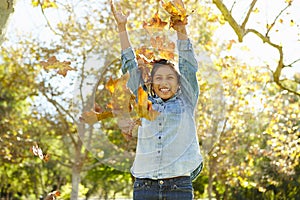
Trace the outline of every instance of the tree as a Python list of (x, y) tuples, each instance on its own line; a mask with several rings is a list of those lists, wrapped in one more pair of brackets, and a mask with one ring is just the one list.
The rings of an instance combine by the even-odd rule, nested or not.
[[(257, 36), (264, 43), (268, 44), (278, 52), (278, 58), (277, 65), (274, 71), (272, 71), (274, 81), (281, 89), (286, 90), (299, 96), (299, 88), (294, 89), (289, 87), (289, 82), (293, 82), (299, 85), (299, 82), (296, 78), (292, 79), (287, 79), (281, 75), (284, 68), (290, 68), (295, 67), (300, 60), (298, 57), (293, 61), (289, 63), (286, 63), (285, 58), (287, 57), (284, 53), (284, 46), (278, 42), (274, 42), (271, 37), (274, 36), (274, 33), (278, 32), (280, 28), (280, 24), (285, 23), (281, 17), (284, 17), (284, 15), (288, 15), (290, 11), (288, 10), (296, 3), (291, 0), (281, 1), (285, 3), (282, 8), (274, 18), (273, 21), (269, 22), (266, 19), (265, 29), (261, 30), (254, 28), (249, 27), (249, 22), (251, 18), (255, 12), (259, 12), (260, 8), (256, 5), (258, 0), (252, 0), (247, 11), (245, 9), (246, 15), (240, 25), (237, 19), (236, 20), (232, 12), (237, 2), (235, 0), (231, 6), (231, 9), (228, 9), (230, 6), (225, 5), (222, 0), (213, 0), (213, 2), (217, 7), (236, 34), (239, 42), (242, 42), (246, 35), (251, 33)], [(291, 18), (289, 23), (290, 23), (291, 28), (298, 22)], [(294, 37), (296, 37), (297, 32)]]

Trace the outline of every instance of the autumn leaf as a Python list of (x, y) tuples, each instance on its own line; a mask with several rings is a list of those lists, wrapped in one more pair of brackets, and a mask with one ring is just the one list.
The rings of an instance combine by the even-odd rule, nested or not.
[(142, 77), (145, 85), (148, 86), (151, 81), (151, 73), (152, 65), (150, 63), (152, 62), (146, 58), (143, 54), (137, 54), (137, 57), (138, 67), (141, 71), (142, 73)]
[(127, 137), (132, 134), (132, 130), (136, 125), (140, 125), (140, 118), (144, 118), (148, 120), (154, 120), (160, 113), (152, 109), (152, 103), (148, 99), (148, 94), (140, 85), (138, 89), (138, 94), (137, 98), (127, 86), (127, 83), (129, 79), (129, 73), (128, 73), (117, 79), (110, 78), (104, 87), (111, 93), (111, 101), (107, 104), (107, 108), (112, 109), (107, 111), (103, 109), (97, 105), (95, 105), (93, 110), (89, 111), (83, 113), (80, 119), (86, 123), (92, 124), (96, 122), (107, 118), (114, 117), (118, 120), (119, 125), (122, 131), (126, 136)]
[(60, 196), (61, 193), (58, 191), (54, 191), (49, 193), (48, 194), (44, 200), (55, 200), (56, 198), (56, 197)]
[(89, 111), (83, 112), (79, 119), (80, 119), (80, 121), (91, 125), (97, 122), (107, 118), (113, 117), (112, 111), (110, 110), (105, 110), (98, 105), (96, 102), (94, 105), (94, 108)]
[(135, 108), (137, 113), (140, 118), (144, 118), (151, 121), (155, 120), (155, 119), (159, 114), (159, 112), (152, 109), (152, 102), (148, 100), (148, 95), (146, 91), (140, 86), (138, 89), (138, 101)]
[(143, 24), (143, 28), (144, 28), (149, 31), (149, 28), (163, 29), (167, 24), (167, 22), (162, 21), (160, 18), (158, 13), (155, 13), (152, 17), (148, 22), (144, 21)]
[(166, 36), (157, 36), (155, 37), (156, 38), (152, 37), (150, 39), (151, 46), (153, 46), (153, 48), (158, 50), (157, 57), (161, 59), (163, 58), (169, 60), (174, 59), (175, 43), (173, 42), (168, 40)]
[(138, 56), (143, 55), (143, 58), (144, 56), (146, 60), (151, 60), (155, 58), (154, 53), (154, 52), (145, 46), (143, 46), (135, 50), (136, 55)]
[(169, 0), (166, 4), (163, 0), (162, 2), (162, 6), (171, 16), (170, 24), (170, 28), (177, 24), (186, 25), (187, 23), (187, 18), (188, 16), (184, 7), (178, 3), (170, 1)]
[(110, 103), (106, 106), (111, 109), (112, 109), (113, 113), (127, 113), (131, 111), (132, 107), (131, 108), (131, 103), (134, 99), (135, 97), (134, 95), (128, 87), (127, 89), (127, 83), (129, 79), (129, 72), (121, 77), (115, 80), (114, 81), (111, 77), (110, 79), (105, 86), (106, 90), (107, 88), (111, 94), (111, 98)]
[(47, 161), (45, 162), (49, 161), (50, 155), (48, 154), (44, 154), (41, 148), (36, 144), (30, 147), (30, 151), (36, 156), (37, 156), (42, 160)]
[(83, 112), (79, 119), (80, 119), (80, 121), (91, 125), (97, 122), (98, 121), (108, 118), (112, 117), (113, 115), (111, 111), (96, 112), (92, 110), (90, 111)]
[(185, 10), (180, 4), (174, 3), (172, 1), (168, 1), (166, 4), (163, 0), (162, 2), (162, 6), (170, 15), (175, 16), (181, 16), (186, 15), (186, 11)]
[(65, 77), (66, 76), (68, 71), (72, 70), (76, 70), (70, 66), (71, 62), (67, 61), (59, 62), (61, 61), (57, 60), (55, 56), (49, 57), (47, 61), (41, 61), (40, 64), (47, 72), (51, 69), (57, 69), (57, 74), (59, 74)]
[[(165, 59), (170, 60), (174, 59), (175, 46), (174, 42), (169, 40), (165, 35), (161, 36), (154, 36), (150, 37), (150, 43), (153, 48), (152, 50), (148, 47), (143, 46), (137, 49), (136, 49), (135, 53), (137, 57), (138, 66), (139, 68), (142, 72), (142, 77), (144, 82), (147, 87), (150, 82), (151, 82), (151, 77), (150, 75), (152, 67), (152, 64), (151, 64), (153, 60), (161, 59)], [(111, 79), (111, 84), (113, 84), (112, 80)]]
[(106, 84), (105, 87), (111, 94), (113, 94), (115, 90), (115, 86), (117, 82), (117, 80), (115, 80), (110, 77), (110, 78)]

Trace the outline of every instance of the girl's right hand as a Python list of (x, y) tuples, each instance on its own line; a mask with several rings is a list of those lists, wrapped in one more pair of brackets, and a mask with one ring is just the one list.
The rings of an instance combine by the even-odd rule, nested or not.
[(117, 9), (116, 8), (114, 4), (113, 0), (110, 0), (111, 9), (113, 13), (115, 19), (118, 26), (126, 25), (128, 17), (130, 13), (130, 11), (128, 11), (125, 15), (122, 11), (119, 3), (116, 3)]

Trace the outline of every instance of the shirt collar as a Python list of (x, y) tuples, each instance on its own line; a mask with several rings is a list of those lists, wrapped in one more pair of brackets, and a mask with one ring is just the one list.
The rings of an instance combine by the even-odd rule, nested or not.
[(155, 94), (156, 95), (152, 96), (153, 102), (157, 103), (161, 104), (159, 103), (167, 102), (171, 102), (176, 100), (181, 93), (181, 92), (180, 88), (175, 94), (174, 96), (169, 99), (165, 101), (163, 100)]

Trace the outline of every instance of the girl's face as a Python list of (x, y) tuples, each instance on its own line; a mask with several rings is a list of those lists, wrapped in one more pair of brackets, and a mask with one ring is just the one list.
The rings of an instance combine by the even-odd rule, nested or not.
[(161, 99), (166, 100), (167, 100), (174, 96), (177, 91), (179, 87), (179, 81), (176, 72), (171, 67), (167, 65), (164, 65), (158, 68), (153, 76), (153, 89), (156, 95), (158, 95)]

